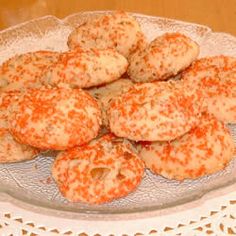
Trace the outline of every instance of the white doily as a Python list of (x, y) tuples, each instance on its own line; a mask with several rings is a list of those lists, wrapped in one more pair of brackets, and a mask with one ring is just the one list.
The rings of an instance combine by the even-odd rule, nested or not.
[(110, 221), (109, 220), (103, 221), (79, 220), (68, 219), (52, 216), (44, 215), (24, 209), (11, 203), (0, 202), (0, 236), (20, 236), (22, 235), (33, 236), (37, 235), (44, 236), (59, 236), (63, 235), (76, 236), (109, 236), (113, 235), (118, 236), (140, 236), (144, 235), (169, 236), (175, 235), (186, 236), (203, 236), (207, 235), (220, 236), (236, 235), (236, 184), (219, 192), (210, 193), (202, 199), (170, 210), (168, 209), (158, 212), (157, 216), (149, 217), (143, 219)]

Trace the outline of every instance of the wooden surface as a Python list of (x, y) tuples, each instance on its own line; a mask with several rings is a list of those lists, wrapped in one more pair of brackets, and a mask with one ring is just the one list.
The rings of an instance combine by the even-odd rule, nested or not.
[(126, 11), (135, 12), (178, 19), (186, 21), (193, 22), (210, 26), (214, 30), (227, 32), (236, 35), (236, 0), (0, 0), (0, 29), (3, 29), (12, 25), (34, 18), (45, 15), (51, 14), (61, 18), (65, 17), (67, 15), (80, 11), (103, 10), (108, 10), (121, 9)]

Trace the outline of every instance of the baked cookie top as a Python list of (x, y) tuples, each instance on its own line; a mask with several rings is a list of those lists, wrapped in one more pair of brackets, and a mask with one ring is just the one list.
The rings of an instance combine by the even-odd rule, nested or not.
[(137, 21), (132, 17), (126, 13), (121, 11), (118, 11), (108, 15), (103, 15), (94, 19), (92, 19), (79, 26), (69, 35), (68, 40), (68, 45), (71, 50), (77, 47), (88, 49), (92, 48), (105, 49), (112, 48), (116, 50), (121, 54), (126, 57), (127, 57), (134, 51), (145, 46), (147, 42), (145, 37)]
[(9, 116), (9, 127), (11, 134), (21, 142), (42, 149), (49, 149), (62, 150), (86, 143), (97, 136), (101, 122), (101, 112), (95, 99), (90, 96), (87, 92), (79, 89), (51, 88), (43, 88), (39, 89), (30, 89), (20, 97), (18, 101), (13, 104), (11, 108), (11, 112)]
[(111, 101), (107, 112), (111, 131), (118, 136), (137, 141), (165, 141), (172, 140), (182, 135), (198, 124), (202, 106), (202, 100), (200, 91), (181, 81), (176, 81), (174, 82), (162, 82), (138, 84), (130, 88), (127, 92), (122, 94)]
[(127, 140), (117, 139), (114, 135), (109, 134), (101, 137), (84, 146), (71, 149), (60, 153), (57, 157), (52, 167), (52, 174), (61, 192), (69, 201), (76, 202), (83, 202), (91, 204), (101, 204), (125, 196), (136, 189), (141, 180), (144, 173), (144, 165), (142, 160), (132, 150), (131, 145)]

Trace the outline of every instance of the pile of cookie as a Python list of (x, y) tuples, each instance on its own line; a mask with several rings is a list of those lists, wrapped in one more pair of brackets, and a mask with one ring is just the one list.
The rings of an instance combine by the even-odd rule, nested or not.
[(135, 190), (142, 180), (146, 167), (154, 173), (173, 180), (195, 179), (224, 169), (234, 157), (235, 144), (225, 123), (236, 123), (236, 58), (221, 55), (212, 57), (197, 59), (199, 52), (199, 45), (188, 37), (180, 33), (167, 33), (156, 38), (149, 44), (135, 18), (123, 12), (117, 12), (91, 19), (74, 29), (68, 37), (69, 50), (65, 52), (43, 51), (30, 52), (12, 57), (3, 63), (0, 68), (0, 163), (18, 162), (31, 159), (44, 150), (59, 150), (52, 166), (52, 175), (62, 195), (70, 201), (97, 204), (108, 202), (126, 195)]

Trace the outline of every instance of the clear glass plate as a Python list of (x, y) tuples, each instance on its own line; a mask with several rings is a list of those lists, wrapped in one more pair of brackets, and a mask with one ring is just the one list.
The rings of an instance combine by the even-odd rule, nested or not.
[[(77, 217), (96, 218), (103, 218), (109, 215), (109, 219), (132, 213), (138, 214), (147, 213), (174, 206), (198, 199), (205, 194), (212, 190), (222, 188), (231, 184), (236, 183), (236, 160), (232, 161), (226, 169), (213, 175), (204, 177), (193, 181), (189, 180), (181, 182), (171, 181), (161, 177), (152, 175), (148, 170), (141, 184), (135, 192), (126, 197), (108, 204), (93, 206), (78, 203), (74, 204), (67, 202), (60, 194), (50, 174), (50, 170), (53, 159), (52, 155), (48, 154), (39, 155), (35, 160), (13, 164), (0, 164), (0, 195), (9, 201), (13, 199), (22, 204), (26, 203), (35, 209), (53, 210), (52, 212), (61, 216), (66, 217), (72, 214)], [(60, 20), (52, 16), (48, 16), (27, 22), (0, 32), (0, 63), (17, 53), (22, 53), (42, 49), (64, 51), (68, 49), (66, 43), (68, 35), (74, 26), (83, 23), (87, 19), (102, 14), (109, 14), (109, 12), (85, 12), (68, 16), (64, 19)], [(149, 40), (153, 39), (157, 36), (166, 32), (180, 32), (189, 36), (200, 44), (201, 48), (201, 56), (222, 54), (236, 56), (236, 38), (228, 34), (222, 33), (213, 33), (209, 27), (164, 18), (147, 16), (138, 14), (131, 14), (136, 17)], [(236, 125), (231, 125), (230, 128), (235, 141), (236, 139)]]

